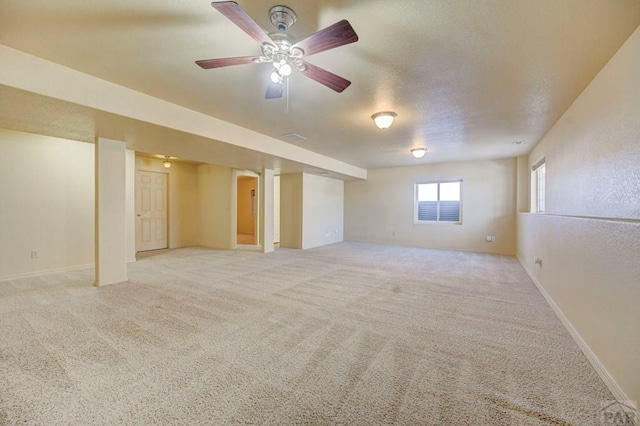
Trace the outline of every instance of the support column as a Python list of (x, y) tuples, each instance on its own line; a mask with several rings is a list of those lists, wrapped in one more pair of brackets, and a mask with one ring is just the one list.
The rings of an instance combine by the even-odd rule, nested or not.
[(126, 254), (126, 154), (125, 143), (106, 139), (98, 138), (95, 151), (95, 183), (96, 187), (95, 196), (95, 234), (95, 285), (99, 286), (127, 281)]
[(126, 207), (126, 216), (125, 220), (126, 226), (126, 253), (127, 263), (136, 262), (136, 257), (135, 210), (135, 172), (136, 168), (135, 163), (135, 151), (127, 149), (126, 152), (126, 199), (125, 203)]
[(262, 213), (261, 217), (260, 236), (260, 240), (262, 243), (262, 253), (274, 252), (274, 171), (270, 169), (263, 169), (263, 175), (261, 189), (261, 209)]

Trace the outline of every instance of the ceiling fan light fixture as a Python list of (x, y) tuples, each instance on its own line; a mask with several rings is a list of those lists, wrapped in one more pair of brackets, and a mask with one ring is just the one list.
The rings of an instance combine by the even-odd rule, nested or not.
[(281, 79), (281, 77), (277, 69), (274, 69), (272, 72), (270, 77), (272, 82), (275, 83), (279, 83)]
[(292, 68), (290, 64), (286, 62), (285, 63), (281, 63), (279, 70), (279, 73), (283, 76), (288, 76), (291, 74), (292, 70)]
[(397, 116), (397, 113), (390, 111), (384, 111), (373, 114), (371, 117), (374, 121), (375, 125), (380, 129), (386, 129), (390, 127)]
[[(296, 70), (305, 76), (339, 93), (351, 85), (350, 81), (319, 67), (305, 62), (303, 58), (322, 52), (356, 42), (360, 39), (350, 24), (345, 18), (301, 40), (297, 40), (288, 30), (295, 22), (297, 18), (293, 10), (285, 6), (280, 5), (272, 7), (269, 12), (269, 17), (276, 30), (268, 33), (235, 1), (212, 1), (211, 6), (242, 30), (261, 46), (262, 55), (258, 57), (245, 56), (237, 57), (199, 60), (195, 63), (203, 69), (211, 69), (246, 64), (252, 64), (271, 63), (280, 76), (279, 84)], [(282, 97), (282, 90), (274, 90), (270, 85), (264, 99), (275, 99)]]
[(426, 153), (427, 149), (423, 147), (419, 148), (415, 148), (410, 150), (414, 158), (419, 159), (424, 157)]

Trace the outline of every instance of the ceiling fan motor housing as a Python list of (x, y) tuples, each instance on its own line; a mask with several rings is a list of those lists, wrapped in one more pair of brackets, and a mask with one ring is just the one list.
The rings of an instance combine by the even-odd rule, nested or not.
[(277, 31), (285, 31), (289, 29), (297, 21), (297, 17), (294, 11), (288, 7), (281, 5), (272, 7), (269, 11), (269, 17), (272, 24), (276, 27)]
[(255, 62), (261, 63), (272, 62), (277, 67), (281, 64), (287, 63), (299, 71), (305, 71), (307, 67), (302, 61), (301, 59), (304, 54), (304, 50), (298, 47), (292, 46), (292, 36), (288, 33), (280, 31), (269, 33), (269, 35), (275, 44), (263, 44), (262, 47), (263, 57), (256, 58)]

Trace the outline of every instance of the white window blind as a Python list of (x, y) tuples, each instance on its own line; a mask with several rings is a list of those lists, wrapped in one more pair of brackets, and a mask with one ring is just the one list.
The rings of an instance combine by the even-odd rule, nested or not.
[(461, 185), (462, 181), (454, 181), (452, 182), (434, 182), (416, 183), (416, 188), (415, 207), (416, 215), (415, 220), (418, 222), (450, 222), (457, 223), (461, 222)]

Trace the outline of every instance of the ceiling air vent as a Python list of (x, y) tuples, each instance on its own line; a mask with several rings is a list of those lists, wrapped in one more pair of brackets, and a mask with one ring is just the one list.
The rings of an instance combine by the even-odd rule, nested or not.
[(307, 138), (299, 134), (295, 133), (288, 133), (281, 135), (286, 139), (293, 142), (300, 142), (305, 141), (308, 139)]

